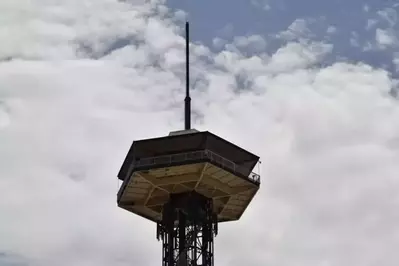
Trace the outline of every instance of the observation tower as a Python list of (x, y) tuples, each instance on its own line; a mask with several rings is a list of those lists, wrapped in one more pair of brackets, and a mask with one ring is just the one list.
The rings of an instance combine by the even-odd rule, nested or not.
[(168, 136), (134, 141), (131, 146), (119, 172), (118, 178), (123, 181), (117, 196), (117, 203), (119, 207), (156, 223), (157, 239), (162, 241), (162, 266), (214, 266), (214, 238), (218, 232), (218, 223), (239, 220), (260, 187), (260, 176), (252, 172), (259, 159), (259, 157), (232, 143), (208, 131), (201, 132), (191, 128), (191, 100), (189, 92), (189, 25), (186, 21), (186, 86), (185, 109), (185, 130), (171, 132)]

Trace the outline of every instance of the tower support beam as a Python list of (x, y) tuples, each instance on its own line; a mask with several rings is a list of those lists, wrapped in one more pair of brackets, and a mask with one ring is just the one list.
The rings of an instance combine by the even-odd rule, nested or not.
[(213, 208), (212, 199), (207, 198), (200, 194), (195, 192), (188, 192), (190, 193), (173, 194), (168, 202), (164, 206), (162, 221), (157, 224), (157, 238), (163, 242), (163, 266), (213, 266), (214, 258), (213, 248), (214, 244), (214, 237), (217, 233), (217, 221), (216, 216), (213, 212)]

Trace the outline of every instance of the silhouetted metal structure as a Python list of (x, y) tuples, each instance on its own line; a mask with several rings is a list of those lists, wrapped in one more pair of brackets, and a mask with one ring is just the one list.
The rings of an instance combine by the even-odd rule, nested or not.
[(186, 22), (186, 69), (185, 130), (172, 132), (166, 137), (141, 140), (133, 142), (118, 175), (123, 182), (119, 190), (117, 198), (118, 206), (126, 210), (151, 220), (157, 224), (157, 238), (162, 241), (162, 266), (214, 266), (214, 238), (218, 232), (218, 223), (222, 222), (238, 220), (241, 216), (260, 187), (260, 176), (252, 171), (259, 160), (259, 157), (207, 131), (201, 132), (191, 128), (190, 113), (189, 78), (189, 28)]

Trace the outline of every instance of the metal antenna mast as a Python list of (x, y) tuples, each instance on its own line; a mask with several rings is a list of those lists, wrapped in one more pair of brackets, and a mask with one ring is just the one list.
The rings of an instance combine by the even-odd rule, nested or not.
[(187, 130), (191, 129), (191, 100), (189, 92), (190, 81), (189, 72), (189, 22), (187, 21), (185, 25), (186, 39), (186, 88), (185, 107), (185, 130)]

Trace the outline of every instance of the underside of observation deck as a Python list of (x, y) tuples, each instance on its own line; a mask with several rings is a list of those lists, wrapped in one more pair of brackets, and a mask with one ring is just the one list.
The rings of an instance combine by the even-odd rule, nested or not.
[(197, 132), (189, 134), (173, 136), (134, 142), (127, 156), (118, 176), (123, 182), (118, 194), (118, 206), (124, 209), (156, 222), (161, 222), (165, 204), (170, 200), (171, 195), (192, 192), (196, 192), (212, 200), (213, 213), (217, 215), (217, 222), (238, 220), (241, 216), (258, 190), (260, 183), (259, 175), (253, 173), (252, 169), (258, 161), (258, 157), (208, 132)]

